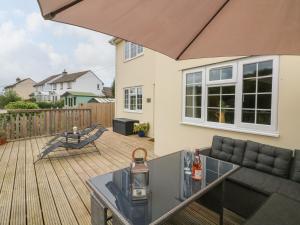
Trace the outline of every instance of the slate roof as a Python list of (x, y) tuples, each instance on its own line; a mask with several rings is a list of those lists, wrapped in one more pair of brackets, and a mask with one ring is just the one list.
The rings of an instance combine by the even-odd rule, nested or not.
[(43, 85), (48, 82), (56, 78), (62, 74), (56, 74), (58, 75), (53, 75), (35, 84), (34, 87)]
[(25, 78), (27, 79), (23, 79), (17, 82), (16, 82), (13, 84), (5, 86), (4, 89), (11, 88), (22, 82), (30, 79), (31, 80), (34, 82), (36, 81), (34, 81), (30, 78)]
[(74, 81), (80, 77), (90, 71), (88, 70), (86, 71), (78, 72), (74, 73), (66, 74), (61, 77), (57, 79), (52, 82), (51, 83), (51, 84), (58, 83), (69, 82)]

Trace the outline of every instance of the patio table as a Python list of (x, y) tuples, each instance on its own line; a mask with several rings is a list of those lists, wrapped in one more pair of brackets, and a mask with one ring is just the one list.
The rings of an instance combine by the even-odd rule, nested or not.
[[(147, 200), (132, 201), (130, 195), (130, 168), (126, 168), (102, 175), (91, 178), (87, 182), (92, 191), (91, 196), (91, 207), (92, 225), (106, 225), (108, 220), (112, 219), (114, 224), (136, 225), (159, 224), (169, 219), (172, 215), (185, 207), (190, 203), (202, 197), (211, 190), (219, 192), (215, 211), (220, 214), (220, 224), (223, 224), (223, 182), (227, 176), (239, 168), (237, 165), (206, 156), (200, 156), (202, 164), (202, 180), (196, 181), (191, 178), (191, 172), (193, 153), (189, 151), (181, 151), (148, 161), (149, 171), (149, 196)], [(108, 208), (112, 213), (112, 217), (107, 216)]]

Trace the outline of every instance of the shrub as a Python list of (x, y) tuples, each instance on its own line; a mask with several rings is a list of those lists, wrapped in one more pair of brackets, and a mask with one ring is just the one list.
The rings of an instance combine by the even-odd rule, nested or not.
[(138, 133), (140, 131), (144, 131), (145, 134), (149, 131), (150, 127), (149, 123), (135, 123), (134, 126), (134, 133)]
[(5, 106), (11, 102), (21, 101), (21, 98), (17, 95), (15, 91), (9, 90), (11, 91), (6, 91), (5, 94), (0, 96), (0, 108), (4, 108)]
[(37, 105), (40, 107), (38, 108), (44, 109), (59, 108), (63, 108), (64, 106), (64, 100), (59, 100), (61, 101), (53, 102), (37, 102)]
[(14, 109), (37, 109), (39, 108), (37, 104), (36, 103), (28, 102), (21, 101), (17, 101), (15, 102), (11, 102), (6, 105), (5, 108), (9, 110)]

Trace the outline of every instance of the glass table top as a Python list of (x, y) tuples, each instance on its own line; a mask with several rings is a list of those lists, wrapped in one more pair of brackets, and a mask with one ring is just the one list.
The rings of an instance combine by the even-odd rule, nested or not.
[(196, 181), (191, 178), (191, 169), (193, 161), (194, 153), (189, 151), (181, 151), (148, 161), (149, 173), (149, 195), (147, 200), (141, 200), (135, 201), (131, 200), (130, 183), (130, 167), (92, 178), (88, 182), (93, 191), (97, 193), (108, 202), (113, 211), (117, 211), (129, 224), (138, 225), (150, 224), (158, 220), (167, 213), (183, 204), (193, 197), (197, 196), (201, 196), (201, 192), (205, 189), (212, 187), (212, 184), (222, 180), (233, 171), (239, 167), (234, 164), (205, 156), (200, 156), (202, 167), (202, 180)]

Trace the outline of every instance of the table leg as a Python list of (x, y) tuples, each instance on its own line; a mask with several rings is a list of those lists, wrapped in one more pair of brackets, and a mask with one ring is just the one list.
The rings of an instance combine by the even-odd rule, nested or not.
[(91, 224), (94, 225), (107, 225), (107, 219), (108, 221), (107, 214), (107, 209), (94, 194), (91, 194)]
[(221, 191), (220, 198), (220, 204), (221, 202), (220, 206), (221, 204), (219, 215), (219, 224), (222, 225), (223, 225), (224, 220), (223, 215), (224, 217), (224, 192), (225, 182), (223, 181), (220, 188), (220, 193)]

